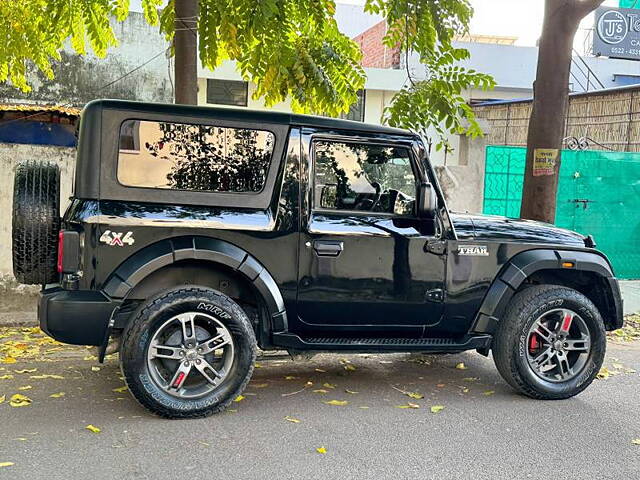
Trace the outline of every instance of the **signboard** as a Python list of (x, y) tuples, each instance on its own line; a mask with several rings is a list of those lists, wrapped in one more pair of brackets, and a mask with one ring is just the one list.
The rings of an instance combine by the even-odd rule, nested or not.
[(597, 56), (604, 56), (623, 59), (640, 60), (640, 10), (628, 8), (627, 9), (619, 8), (601, 7), (596, 10), (593, 40), (593, 53)]
[(556, 149), (548, 149), (536, 148), (534, 151), (533, 176), (537, 176), (554, 175), (559, 151)]

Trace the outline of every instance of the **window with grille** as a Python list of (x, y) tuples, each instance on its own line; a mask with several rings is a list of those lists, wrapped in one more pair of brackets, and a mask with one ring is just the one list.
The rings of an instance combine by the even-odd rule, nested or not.
[(207, 79), (207, 86), (206, 97), (207, 103), (214, 104), (241, 106), (247, 106), (248, 90), (248, 83), (243, 81), (237, 81), (214, 79)]

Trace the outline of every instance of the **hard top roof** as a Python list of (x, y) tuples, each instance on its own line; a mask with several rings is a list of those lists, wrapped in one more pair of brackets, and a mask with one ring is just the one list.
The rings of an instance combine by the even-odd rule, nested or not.
[(417, 136), (411, 132), (406, 130), (379, 125), (370, 124), (354, 121), (319, 116), (294, 114), (282, 112), (254, 110), (242, 108), (224, 108), (216, 107), (129, 101), (123, 100), (101, 99), (90, 102), (86, 105), (82, 115), (87, 114), (92, 110), (101, 108), (106, 109), (128, 110), (132, 112), (143, 112), (182, 116), (209, 116), (221, 119), (240, 121), (250, 121), (254, 123), (284, 124), (345, 130), (396, 135)]

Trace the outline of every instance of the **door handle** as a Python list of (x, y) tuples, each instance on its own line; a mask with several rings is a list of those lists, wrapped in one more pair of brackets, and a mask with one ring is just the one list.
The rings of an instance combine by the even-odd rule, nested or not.
[(338, 257), (344, 248), (343, 242), (339, 241), (314, 241), (313, 246), (316, 253), (319, 256)]

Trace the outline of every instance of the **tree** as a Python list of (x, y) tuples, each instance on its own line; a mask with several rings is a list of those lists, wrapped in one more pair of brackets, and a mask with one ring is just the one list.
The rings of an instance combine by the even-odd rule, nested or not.
[[(573, 40), (582, 19), (602, 4), (604, 0), (546, 0), (542, 33), (540, 38), (536, 79), (534, 83), (534, 98), (528, 131), (526, 164), (521, 211), (521, 217), (553, 223), (555, 219), (556, 197), (560, 164), (559, 159), (564, 133), (569, 91), (569, 78), (572, 58)], [(542, 157), (546, 152), (551, 158), (545, 162)], [(536, 161), (536, 149), (538, 149), (538, 161)], [(553, 159), (556, 150), (558, 159)]]
[(174, 69), (176, 86), (175, 93), (175, 103), (196, 105), (198, 100), (197, 75), (197, 32), (198, 0), (179, 0), (175, 5), (174, 36), (173, 43), (175, 55), (175, 65)]
[[(255, 84), (254, 98), (262, 98), (268, 107), (289, 98), (294, 111), (335, 115), (347, 112), (364, 85), (365, 75), (360, 63), (361, 53), (357, 44), (340, 32), (335, 19), (335, 2), (329, 0), (197, 0), (198, 23), (185, 26), (175, 18), (195, 19), (195, 15), (182, 11), (185, 4), (196, 0), (170, 0), (157, 15), (164, 0), (143, 0), (146, 20), (153, 25), (160, 24), (160, 30), (178, 51), (179, 40), (192, 28), (198, 32), (200, 60), (205, 67), (214, 69), (227, 59), (234, 60), (242, 77)], [(383, 119), (389, 124), (421, 131), (431, 126), (436, 128), (439, 146), (445, 145), (444, 136), (447, 131), (476, 135), (481, 134), (474, 116), (460, 93), (467, 88), (491, 88), (494, 82), (490, 77), (455, 65), (455, 61), (468, 57), (468, 51), (454, 48), (451, 43), (454, 37), (467, 31), (472, 12), (469, 0), (365, 0), (365, 11), (382, 15), (389, 26), (384, 43), (391, 46), (400, 45), (407, 53), (415, 51), (427, 69), (427, 78), (418, 82), (411, 78), (386, 111)], [(0, 29), (4, 42), (0, 55), (0, 81), (8, 80), (20, 89), (28, 90), (27, 67), (30, 63), (52, 78), (51, 61), (60, 59), (59, 52), (67, 38), (77, 53), (84, 54), (86, 42), (97, 55), (104, 56), (108, 48), (118, 43), (108, 19), (125, 20), (129, 9), (129, 0), (5, 0), (0, 3)]]

